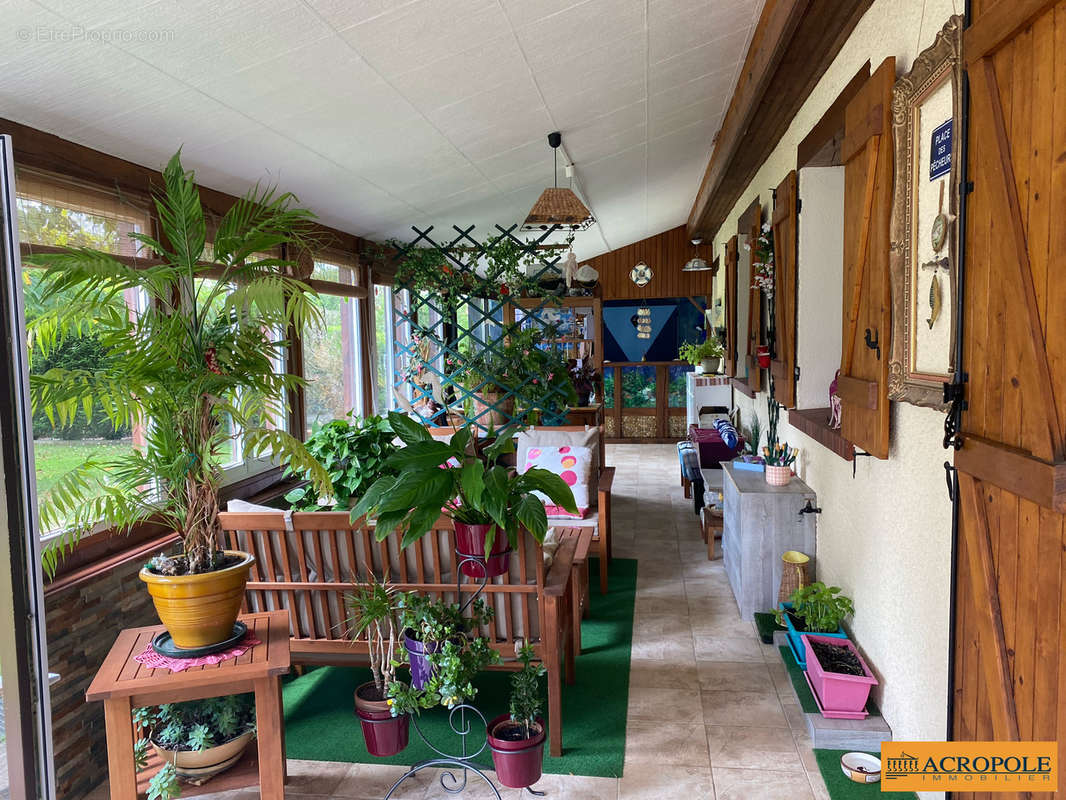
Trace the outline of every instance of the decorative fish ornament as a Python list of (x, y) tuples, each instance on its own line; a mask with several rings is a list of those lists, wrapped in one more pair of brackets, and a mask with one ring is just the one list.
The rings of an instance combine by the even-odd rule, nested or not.
[(941, 289), (938, 275), (935, 271), (931, 280), (929, 293), (930, 317), (926, 320), (930, 329), (932, 329), (942, 310), (942, 304)]

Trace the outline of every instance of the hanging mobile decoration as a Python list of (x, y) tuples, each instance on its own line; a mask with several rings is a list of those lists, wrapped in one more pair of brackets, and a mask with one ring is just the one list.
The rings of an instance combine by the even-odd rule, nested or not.
[(636, 324), (637, 334), (637, 338), (644, 339), (651, 339), (651, 311), (649, 307), (645, 305), (641, 305), (637, 310), (637, 319)]

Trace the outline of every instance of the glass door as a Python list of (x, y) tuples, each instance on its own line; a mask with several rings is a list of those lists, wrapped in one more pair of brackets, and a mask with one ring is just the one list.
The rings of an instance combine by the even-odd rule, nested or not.
[(13, 800), (54, 799), (54, 773), (51, 755), (51, 722), (40, 554), (25, 335), (23, 297), (10, 136), (0, 136), (0, 289), (0, 333), (8, 348), (0, 357), (0, 457), (5, 478), (0, 487), (0, 685), (0, 796), (10, 796)]

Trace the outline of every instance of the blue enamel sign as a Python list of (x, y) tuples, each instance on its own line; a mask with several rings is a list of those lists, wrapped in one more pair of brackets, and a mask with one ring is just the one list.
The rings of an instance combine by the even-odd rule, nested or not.
[(941, 176), (950, 173), (951, 167), (952, 133), (953, 121), (949, 119), (934, 129), (932, 133), (930, 157), (930, 172), (929, 179), (934, 180)]

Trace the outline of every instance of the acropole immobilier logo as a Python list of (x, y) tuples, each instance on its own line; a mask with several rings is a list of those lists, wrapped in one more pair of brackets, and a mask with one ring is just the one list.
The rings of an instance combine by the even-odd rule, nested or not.
[(991, 792), (998, 791), (1055, 792), (1058, 787), (1056, 742), (906, 742), (882, 742), (882, 791), (960, 791)]

